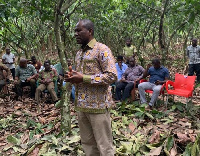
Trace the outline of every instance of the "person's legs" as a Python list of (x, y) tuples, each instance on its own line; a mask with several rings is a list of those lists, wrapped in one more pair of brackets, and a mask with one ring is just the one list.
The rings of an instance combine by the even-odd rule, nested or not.
[(123, 91), (127, 84), (126, 82), (117, 82), (116, 85), (116, 100), (121, 100), (121, 92)]
[(149, 103), (150, 106), (153, 106), (158, 97), (160, 93), (160, 91), (162, 87), (162, 85), (155, 85), (154, 83), (153, 89), (152, 87), (153, 93), (151, 99)]
[[(93, 129), (91, 124), (90, 122), (90, 118), (88, 114), (89, 113), (79, 112), (78, 113), (78, 122), (80, 130), (81, 142), (82, 145), (85, 153), (86, 155), (87, 156), (100, 156), (100, 153), (97, 147), (97, 144), (93, 133)], [(100, 126), (100, 123), (99, 124)]]
[(40, 98), (41, 92), (45, 90), (46, 88), (47, 87), (43, 84), (41, 84), (37, 87), (35, 95), (35, 99), (38, 104), (40, 103)]
[(200, 83), (200, 62), (199, 64), (195, 64), (195, 70), (197, 78), (197, 82)]
[(193, 76), (194, 74), (194, 64), (189, 64), (188, 75), (189, 76)]
[(154, 84), (153, 84), (149, 82), (142, 82), (144, 83), (140, 83), (138, 86), (138, 89), (139, 91), (141, 104), (146, 103), (147, 103), (145, 95), (145, 90), (151, 90)]
[(34, 98), (35, 96), (36, 87), (36, 83), (35, 79), (31, 79), (30, 81), (31, 91), (31, 98)]
[(15, 68), (11, 69), (10, 70), (14, 81), (15, 77)]
[(19, 96), (22, 96), (22, 83), (19, 79), (15, 85), (15, 91), (17, 95), (17, 99)]
[(122, 97), (122, 101), (123, 101), (130, 97), (131, 93), (132, 88), (133, 90), (134, 84), (135, 83), (131, 82), (129, 83), (125, 86), (125, 87)]
[(113, 142), (111, 126), (110, 113), (108, 111), (104, 114), (93, 114), (91, 113), (90, 112), (89, 117), (91, 124), (93, 132), (97, 145), (97, 147), (99, 151), (101, 156), (114, 156)]
[(0, 93), (2, 89), (6, 84), (5, 80), (0, 80)]
[(52, 96), (53, 102), (59, 101), (58, 100), (58, 98), (54, 89), (54, 82), (52, 82), (47, 86), (47, 90), (50, 92), (51, 98)]

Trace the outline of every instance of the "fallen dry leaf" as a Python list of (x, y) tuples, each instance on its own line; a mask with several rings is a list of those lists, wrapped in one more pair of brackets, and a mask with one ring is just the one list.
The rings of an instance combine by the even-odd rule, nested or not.
[(162, 146), (160, 146), (160, 147), (152, 149), (149, 153), (148, 156), (156, 156), (160, 155), (162, 148)]
[(154, 143), (158, 143), (160, 140), (160, 131), (156, 130), (152, 136), (150, 137), (149, 142), (149, 143), (153, 144)]
[(170, 152), (170, 156), (176, 156), (177, 154), (177, 147), (174, 141), (174, 145)]
[(30, 155), (31, 156), (38, 156), (39, 152), (39, 148), (38, 147), (34, 149)]
[(186, 142), (190, 141), (190, 138), (185, 134), (178, 132), (177, 135), (178, 137), (177, 141), (182, 143), (186, 143)]
[(134, 132), (135, 128), (134, 124), (131, 122), (129, 125), (129, 129), (133, 132)]
[(38, 116), (38, 118), (40, 122), (40, 123), (44, 124), (46, 121), (46, 119), (42, 117)]

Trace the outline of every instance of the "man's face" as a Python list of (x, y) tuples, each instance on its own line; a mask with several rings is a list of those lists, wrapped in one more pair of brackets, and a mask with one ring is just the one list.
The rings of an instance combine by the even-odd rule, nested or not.
[(33, 62), (35, 65), (36, 61), (36, 58), (32, 58), (31, 62), (32, 60), (32, 64)]
[(193, 47), (197, 46), (197, 40), (195, 39), (196, 40), (192, 40), (192, 45)]
[(131, 45), (131, 41), (130, 40), (126, 40), (126, 45), (129, 46)]
[(78, 22), (75, 28), (75, 37), (78, 44), (87, 45), (89, 42), (89, 40), (91, 36), (91, 31), (87, 30), (83, 25), (82, 22)]
[(129, 65), (132, 67), (136, 66), (135, 65), (135, 59), (131, 58), (129, 61)]
[(49, 63), (45, 63), (44, 66), (46, 71), (47, 69), (47, 71), (50, 70), (50, 64)]
[(10, 49), (8, 47), (6, 50), (7, 55), (8, 54), (10, 54)]
[(19, 67), (20, 66), (22, 68), (26, 68), (27, 66), (27, 61), (20, 61)]
[(122, 64), (122, 60), (120, 59), (117, 60), (119, 66), (123, 65)]
[(153, 65), (155, 69), (159, 69), (160, 67), (160, 63), (153, 63)]

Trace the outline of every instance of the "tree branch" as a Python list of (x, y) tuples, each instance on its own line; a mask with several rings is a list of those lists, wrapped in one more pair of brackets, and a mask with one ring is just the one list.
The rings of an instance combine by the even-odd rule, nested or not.
[(63, 15), (66, 10), (73, 4), (78, 0), (68, 0), (67, 2), (63, 4), (62, 8), (60, 10), (61, 15)]
[(149, 6), (144, 3), (143, 3), (138, 0), (134, 0), (137, 2), (142, 5), (146, 7), (159, 13), (163, 13), (161, 11), (155, 8), (153, 8)]

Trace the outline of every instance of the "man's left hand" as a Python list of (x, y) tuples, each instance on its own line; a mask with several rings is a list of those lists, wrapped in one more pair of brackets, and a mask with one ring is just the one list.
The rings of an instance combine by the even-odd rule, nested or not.
[(25, 79), (27, 80), (28, 83), (31, 79), (32, 78), (30, 78)]
[(72, 83), (76, 83), (77, 84), (83, 82), (83, 74), (80, 73), (76, 71), (72, 71), (72, 76), (68, 78), (65, 78), (66, 81)]
[(163, 82), (158, 80), (154, 83), (157, 85), (162, 85), (163, 83)]

